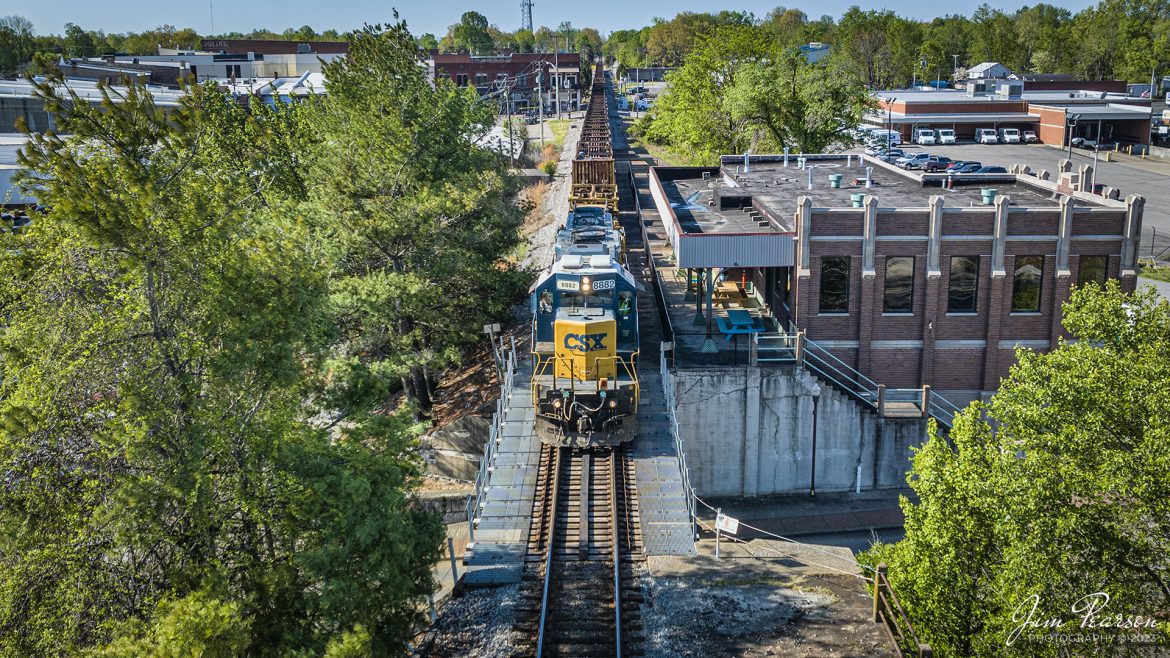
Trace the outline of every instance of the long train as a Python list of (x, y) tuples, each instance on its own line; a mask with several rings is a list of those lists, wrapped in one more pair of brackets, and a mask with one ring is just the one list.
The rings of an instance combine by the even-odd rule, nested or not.
[(614, 445), (632, 440), (636, 433), (639, 386), (636, 367), (639, 348), (637, 301), (639, 286), (625, 265), (625, 237), (617, 218), (618, 194), (603, 67), (597, 65), (571, 174), (570, 211), (564, 225), (557, 232), (554, 265), (541, 275), (530, 291), (533, 317), (531, 390), (538, 436), (546, 443), (586, 447)]

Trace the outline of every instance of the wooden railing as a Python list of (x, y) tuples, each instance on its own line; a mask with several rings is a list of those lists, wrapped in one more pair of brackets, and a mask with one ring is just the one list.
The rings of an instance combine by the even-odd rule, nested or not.
[(934, 655), (929, 644), (922, 643), (915, 632), (908, 616), (898, 601), (888, 579), (888, 567), (884, 562), (877, 566), (873, 587), (873, 622), (882, 623), (895, 647), (899, 658), (915, 657), (930, 658)]

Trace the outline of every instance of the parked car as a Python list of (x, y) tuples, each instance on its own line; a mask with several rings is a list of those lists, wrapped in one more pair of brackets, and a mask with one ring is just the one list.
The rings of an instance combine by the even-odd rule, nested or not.
[(961, 168), (971, 165), (973, 165), (977, 168), (982, 167), (982, 163), (975, 161), (953, 161), (947, 168), (947, 173), (956, 173)]
[(895, 161), (895, 164), (909, 170), (919, 168), (927, 162), (931, 158), (930, 154), (920, 152), (905, 156)]
[(988, 129), (976, 129), (976, 142), (982, 144), (994, 144), (998, 143), (998, 137), (995, 130), (987, 128)]
[(961, 174), (974, 173), (981, 169), (982, 167), (981, 163), (975, 162), (970, 162), (954, 170), (949, 171), (948, 173)]
[(938, 144), (952, 144), (956, 143), (955, 132), (951, 129), (939, 129), (937, 132)]
[(1025, 143), (1038, 143), (1039, 139), (1035, 131), (1024, 131), (1022, 138)]
[(921, 164), (921, 169), (927, 172), (941, 172), (946, 170), (953, 161), (949, 158), (944, 156), (930, 156), (928, 160)]
[(885, 143), (879, 143), (870, 141), (865, 150), (865, 155), (877, 156), (892, 150), (900, 151), (898, 152), (901, 153), (901, 149), (889, 149)]
[(893, 149), (888, 151), (882, 152), (874, 156), (877, 159), (889, 163), (895, 163), (897, 159), (904, 157), (905, 155), (904, 151), (897, 149)]
[(1013, 128), (1004, 128), (999, 130), (998, 136), (1001, 143), (1021, 143), (1020, 130)]
[(966, 173), (989, 174), (1006, 174), (1007, 172), (1006, 168), (999, 166), (984, 166), (972, 172), (963, 172)]
[(1100, 143), (1095, 139), (1078, 138), (1073, 138), (1072, 143), (1073, 147), (1082, 148), (1087, 150), (1104, 151), (1110, 151), (1115, 150), (1116, 144), (1109, 141), (1101, 141)]
[(932, 129), (915, 129), (913, 133), (913, 142), (922, 145), (934, 145), (936, 142), (935, 131)]

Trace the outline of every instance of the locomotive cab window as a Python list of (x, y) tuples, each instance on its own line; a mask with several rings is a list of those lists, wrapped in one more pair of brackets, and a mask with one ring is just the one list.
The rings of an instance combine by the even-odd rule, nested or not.
[(612, 291), (590, 291), (588, 295), (580, 292), (561, 292), (561, 307), (570, 307), (609, 308), (613, 302), (613, 295)]
[(620, 293), (618, 304), (618, 314), (624, 318), (630, 315), (633, 305), (632, 295), (629, 291)]
[(550, 290), (546, 290), (541, 293), (539, 303), (539, 309), (542, 314), (547, 314), (552, 312), (553, 306), (553, 295)]

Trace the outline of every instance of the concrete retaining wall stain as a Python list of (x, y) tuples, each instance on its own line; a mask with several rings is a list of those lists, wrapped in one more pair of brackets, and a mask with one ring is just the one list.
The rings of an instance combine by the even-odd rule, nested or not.
[(713, 368), (700, 371), (681, 369), (673, 374), (677, 400), (676, 413), (691, 468), (693, 485), (701, 496), (755, 496), (779, 493), (808, 492), (812, 483), (813, 416), (816, 412), (816, 491), (852, 491), (857, 485), (857, 467), (861, 466), (861, 489), (903, 487), (912, 449), (926, 440), (926, 421), (919, 419), (882, 419), (802, 369), (782, 368)]

